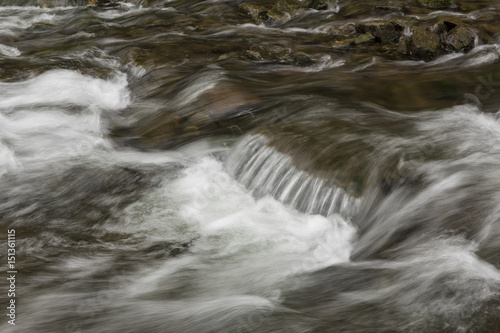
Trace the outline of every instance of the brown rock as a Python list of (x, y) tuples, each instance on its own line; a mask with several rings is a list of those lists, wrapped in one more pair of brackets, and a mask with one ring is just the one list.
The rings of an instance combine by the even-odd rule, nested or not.
[(421, 27), (414, 27), (413, 34), (410, 41), (408, 50), (410, 55), (415, 58), (419, 59), (428, 60), (432, 60), (437, 54), (438, 49), (440, 44), (439, 36), (435, 33), (429, 30), (427, 30)]
[(446, 50), (452, 52), (462, 51), (467, 52), (471, 50), (474, 46), (475, 42), (475, 34), (473, 30), (462, 26), (458, 26), (454, 28), (445, 36), (443, 44)]
[(387, 43), (391, 43), (396, 42), (399, 38), (401, 33), (401, 29), (389, 21), (383, 20), (378, 20), (376, 21), (362, 22), (357, 24), (355, 27), (357, 32), (364, 33), (369, 33), (375, 37), (378, 42)]

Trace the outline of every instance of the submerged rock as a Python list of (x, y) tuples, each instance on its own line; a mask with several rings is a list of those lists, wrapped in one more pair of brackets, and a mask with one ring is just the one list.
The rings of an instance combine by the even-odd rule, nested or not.
[(138, 147), (142, 149), (168, 149), (174, 145), (184, 143), (207, 134), (233, 132), (233, 128), (239, 128), (241, 119), (251, 116), (257, 102), (257, 98), (241, 89), (234, 87), (227, 83), (220, 83), (206, 90), (186, 105), (179, 108), (172, 107), (167, 109), (157, 110), (139, 119), (134, 123), (123, 126), (118, 126), (111, 131), (111, 135), (116, 140), (124, 144)]

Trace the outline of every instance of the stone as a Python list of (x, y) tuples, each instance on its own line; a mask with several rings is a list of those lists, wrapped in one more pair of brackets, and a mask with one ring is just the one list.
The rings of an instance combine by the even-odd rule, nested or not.
[(431, 31), (432, 31), (440, 35), (440, 36), (444, 36), (446, 34), (454, 28), (458, 26), (458, 24), (450, 21), (444, 20), (435, 24), (431, 27)]
[(378, 20), (372, 21), (358, 23), (355, 27), (357, 32), (362, 33), (369, 33), (375, 37), (376, 41), (387, 44), (396, 42), (399, 38), (401, 34), (401, 30), (399, 26), (397, 27), (389, 21), (383, 20)]
[(404, 10), (404, 4), (402, 3), (398, 3), (394, 4), (384, 5), (375, 6), (375, 10), (376, 12), (385, 13), (389, 12), (390, 13), (402, 13)]
[(251, 57), (258, 59), (258, 57), (255, 57), (257, 53), (264, 59), (269, 61), (282, 62), (286, 62), (291, 60), (291, 50), (281, 45), (272, 43), (261, 43), (252, 45), (249, 50), (251, 52), (255, 52), (254, 56), (251, 55)]
[(309, 66), (313, 64), (314, 62), (311, 56), (308, 54), (304, 52), (294, 52), (292, 55), (293, 58), (296, 64), (302, 66)]
[[(210, 117), (214, 121), (230, 120), (243, 115), (248, 115), (253, 107), (255, 102), (257, 101), (256, 97), (247, 93), (243, 90), (237, 89), (230, 85), (220, 84), (215, 87), (205, 92), (198, 97), (196, 110), (201, 113)], [(198, 125), (202, 122), (200, 117), (198, 117), (196, 122), (191, 125)]]
[(279, 22), (283, 23), (287, 22), (296, 16), (304, 12), (307, 8), (309, 4), (309, 1), (293, 0), (278, 0), (272, 8), (267, 13), (268, 17), (275, 22)]
[(465, 27), (461, 26), (457, 26), (450, 31), (444, 38), (443, 44), (446, 50), (450, 52), (462, 52), (460, 51), (466, 52), (470, 51), (475, 45), (475, 38), (476, 34), (472, 29)]
[(309, 8), (311, 8), (317, 10), (324, 10), (328, 9), (328, 2), (324, 0), (314, 0), (309, 4)]
[(353, 38), (349, 38), (344, 40), (335, 41), (332, 46), (335, 48), (347, 48), (351, 46), (362, 46), (371, 45), (375, 44), (376, 40), (374, 36), (370, 33), (366, 33), (359, 36)]
[(115, 0), (89, 0), (88, 2), (88, 6), (105, 7), (111, 7), (118, 6), (117, 1)]
[(409, 55), (410, 51), (409, 52), (410, 47), (411, 37), (404, 36), (400, 41), (398, 45), (397, 52), (404, 55)]
[(370, 32), (366, 33), (353, 39), (353, 43), (356, 45), (362, 45), (373, 44), (376, 40), (375, 35), (374, 37)]
[(261, 24), (261, 23), (270, 21), (270, 17), (267, 14), (268, 12), (266, 8), (264, 7), (248, 3), (244, 3), (239, 6), (240, 10), (241, 10), (251, 17), (257, 24)]
[(448, 9), (446, 8), (454, 9), (458, 7), (453, 0), (419, 0), (419, 2), (423, 5), (428, 8), (435, 9)]
[(437, 54), (438, 49), (440, 45), (440, 40), (439, 36), (435, 33), (431, 31), (418, 26), (415, 26), (413, 32), (409, 45), (408, 51), (411, 56), (418, 59), (428, 60), (432, 60)]
[(262, 56), (261, 56), (259, 52), (251, 50), (247, 50), (245, 53), (245, 56), (251, 60), (255, 60), (259, 61), (264, 60)]

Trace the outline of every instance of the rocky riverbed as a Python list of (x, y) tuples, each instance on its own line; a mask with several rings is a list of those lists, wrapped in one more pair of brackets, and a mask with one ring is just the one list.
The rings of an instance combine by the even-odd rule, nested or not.
[(0, 0), (0, 226), (4, 265), (15, 229), (15, 296), (0, 297), (1, 307), (15, 303), (15, 324), (0, 321), (1, 332), (46, 333), (120, 332), (215, 333), (441, 332), (500, 333), (500, 123), (500, 2), (483, 0), (267, 0), (245, 1), (219, 0)]

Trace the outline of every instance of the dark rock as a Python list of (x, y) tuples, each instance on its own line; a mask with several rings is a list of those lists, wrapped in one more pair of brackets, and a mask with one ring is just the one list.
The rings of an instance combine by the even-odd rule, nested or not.
[(404, 55), (409, 55), (410, 53), (410, 49), (411, 37), (404, 36), (400, 41), (398, 45), (397, 52)]
[(457, 8), (457, 6), (454, 2), (453, 0), (419, 0), (421, 4), (428, 8), (435, 9), (444, 9), (448, 8), (453, 9)]
[(357, 45), (362, 45), (373, 44), (376, 40), (375, 36), (374, 36), (369, 32), (353, 39), (354, 44)]
[(250, 59), (253, 60), (263, 60), (263, 58), (258, 51), (248, 50), (245, 52), (245, 56)]
[(398, 16), (400, 17), (391, 18), (391, 22), (398, 28), (399, 26), (399, 29), (403, 29), (407, 27), (411, 28), (421, 23), (419, 20), (413, 17), (403, 16)]
[(283, 13), (287, 13), (292, 14), (297, 10), (306, 8), (309, 4), (309, 1), (293, 0), (278, 0), (272, 10), (277, 11)]
[(304, 12), (307, 8), (309, 4), (309, 1), (291, 0), (279, 0), (267, 13), (270, 19), (283, 23), (289, 21), (293, 17), (298, 15)]
[(371, 45), (375, 43), (377, 39), (369, 32), (354, 38), (351, 38), (340, 41), (336, 41), (334, 45), (334, 47), (347, 47), (355, 45)]
[(347, 25), (339, 26), (330, 26), (325, 29), (325, 30), (328, 34), (340, 37), (340, 39), (345, 39), (350, 38), (356, 35), (357, 33), (354, 24), (345, 24)]
[(396, 3), (398, 4), (382, 5), (376, 6), (375, 9), (377, 12), (384, 13), (388, 12), (393, 13), (400, 13), (404, 11), (404, 7), (403, 3)]
[(440, 35), (442, 35), (446, 34), (457, 26), (459, 24), (457, 24), (453, 22), (444, 20), (445, 21), (440, 21), (440, 22), (432, 26), (431, 31), (432, 31)]
[(462, 51), (467, 52), (471, 50), (474, 46), (475, 40), (475, 36), (476, 36), (474, 31), (466, 27), (461, 26), (457, 26), (448, 33), (444, 39), (443, 44), (446, 50), (452, 52)]
[(293, 58), (296, 64), (302, 66), (309, 66), (313, 64), (314, 62), (312, 58), (309, 54), (302, 52), (294, 52), (292, 55)]
[[(230, 85), (220, 84), (205, 92), (198, 97), (197, 103), (195, 108), (198, 112), (208, 116), (214, 121), (228, 120), (243, 115), (248, 114), (253, 107), (253, 104), (257, 101), (256, 97), (233, 87)], [(200, 125), (198, 122), (192, 125)], [(197, 119), (204, 119), (202, 116)]]
[(309, 8), (310, 8), (318, 10), (324, 10), (328, 9), (328, 2), (324, 0), (314, 0), (309, 4)]
[(375, 37), (376, 41), (384, 43), (391, 43), (395, 42), (400, 38), (401, 30), (399, 26), (397, 27), (389, 21), (381, 20), (376, 21), (362, 22), (357, 24), (355, 27), (357, 32), (364, 33), (369, 33)]
[(278, 44), (270, 43), (259, 43), (261, 44), (256, 44), (250, 47), (249, 51), (258, 53), (263, 59), (271, 61), (280, 62), (286, 62), (292, 60), (291, 54), (291, 50), (285, 47)]
[(421, 27), (414, 27), (414, 31), (408, 46), (408, 51), (409, 55), (415, 58), (419, 59), (428, 60), (432, 60), (437, 54), (438, 49), (440, 44), (439, 36), (435, 33), (429, 30), (427, 30)]
[(256, 23), (261, 24), (259, 23), (267, 22), (271, 20), (269, 16), (267, 14), (268, 12), (266, 8), (264, 7), (248, 3), (242, 3), (239, 8), (253, 19)]
[(89, 6), (104, 7), (113, 7), (118, 6), (118, 4), (116, 0), (89, 0), (88, 4)]

